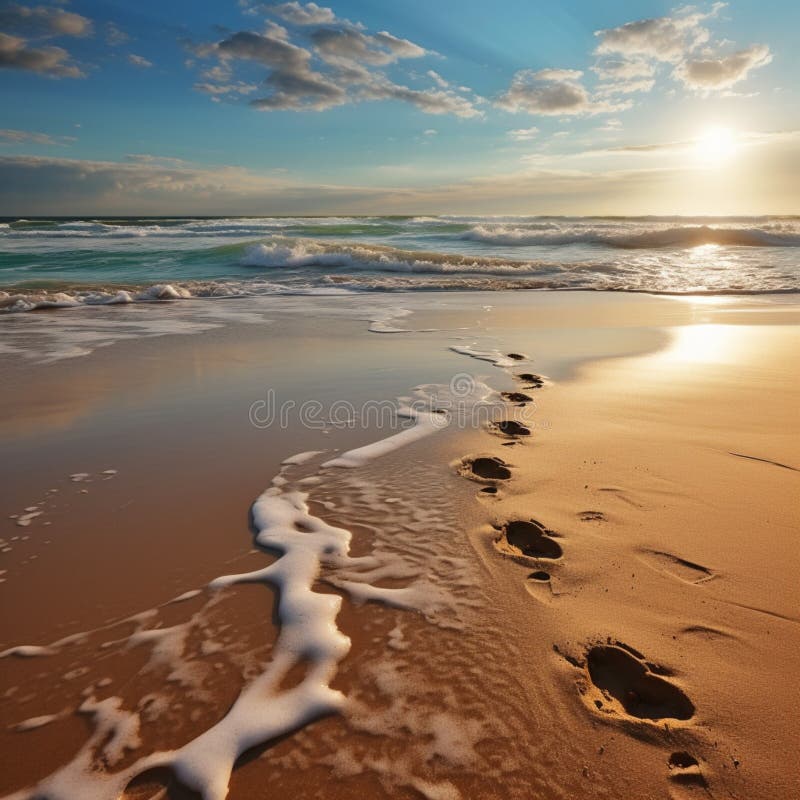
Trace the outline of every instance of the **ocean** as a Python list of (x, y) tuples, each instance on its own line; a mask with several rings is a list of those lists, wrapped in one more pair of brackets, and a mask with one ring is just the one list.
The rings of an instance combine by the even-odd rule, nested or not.
[(599, 290), (683, 294), (758, 294), (800, 292), (800, 217), (552, 217), (487, 216), (375, 217), (336, 217), (0, 219), (0, 311), (10, 312), (49, 307), (271, 294), (390, 292), (417, 290)]

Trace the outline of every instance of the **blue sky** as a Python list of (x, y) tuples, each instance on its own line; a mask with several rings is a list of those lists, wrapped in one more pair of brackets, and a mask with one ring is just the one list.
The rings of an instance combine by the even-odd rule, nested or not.
[(0, 213), (309, 213), (474, 211), (488, 213), (797, 213), (798, 114), (796, 32), (800, 24), (798, 3), (708, 3), (690, 7), (657, 2), (569, 2), (556, 4), (508, 0), (493, 4), (469, 0), (270, 4), (251, 0), (0, 3)]

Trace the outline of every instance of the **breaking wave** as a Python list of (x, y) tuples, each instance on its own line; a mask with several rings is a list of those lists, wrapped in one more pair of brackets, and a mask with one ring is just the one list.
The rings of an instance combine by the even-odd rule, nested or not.
[(613, 227), (574, 226), (566, 227), (553, 223), (539, 223), (517, 227), (509, 225), (477, 225), (460, 235), (462, 240), (509, 246), (564, 245), (585, 244), (627, 249), (670, 248), (691, 248), (704, 245), (759, 247), (800, 247), (800, 231), (797, 226), (731, 227), (713, 227), (706, 225), (697, 225), (639, 230), (635, 228), (623, 233)]
[(796, 255), (800, 240), (800, 217), (651, 217), (621, 218), (583, 217), (420, 216), (414, 217), (325, 217), (0, 219), (0, 313), (75, 306), (170, 302), (178, 300), (269, 294), (524, 289), (630, 291), (677, 294), (752, 294), (800, 291), (800, 270)]

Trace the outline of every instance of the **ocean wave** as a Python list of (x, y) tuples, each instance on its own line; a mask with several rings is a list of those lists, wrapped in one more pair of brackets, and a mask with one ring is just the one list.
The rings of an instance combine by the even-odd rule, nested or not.
[(759, 227), (729, 227), (725, 228), (697, 225), (650, 229), (644, 230), (635, 228), (623, 232), (619, 226), (582, 226), (567, 227), (551, 222), (538, 222), (519, 227), (504, 225), (477, 225), (460, 235), (461, 240), (508, 246), (549, 246), (585, 244), (627, 249), (688, 248), (707, 245), (762, 247), (800, 247), (800, 231), (796, 225), (767, 225)]
[(361, 271), (420, 273), (479, 273), (483, 275), (532, 275), (562, 271), (566, 266), (554, 262), (518, 261), (497, 258), (432, 252), (413, 251), (378, 245), (335, 245), (309, 240), (284, 239), (247, 246), (240, 261), (243, 266), (266, 268), (301, 268), (305, 267), (344, 268)]

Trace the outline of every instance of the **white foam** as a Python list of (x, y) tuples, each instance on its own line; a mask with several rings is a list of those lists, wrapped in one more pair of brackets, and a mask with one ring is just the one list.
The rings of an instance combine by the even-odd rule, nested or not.
[(500, 368), (506, 368), (514, 366), (515, 361), (496, 350), (479, 350), (470, 346), (452, 345), (449, 349), (457, 353), (468, 356), (472, 358), (488, 362)]
[(16, 518), (16, 524), (19, 526), (25, 527), (29, 526), (32, 520), (37, 517), (42, 515), (44, 512), (40, 510), (29, 511), (26, 509), (27, 513), (20, 515)]
[(40, 728), (58, 719), (60, 715), (56, 714), (51, 714), (49, 715), (43, 715), (27, 719), (13, 726), (13, 730), (20, 732), (24, 732)]
[(446, 427), (449, 423), (447, 415), (407, 408), (398, 411), (398, 416), (410, 418), (415, 420), (414, 426), (375, 442), (346, 452), (339, 456), (323, 463), (322, 467), (338, 467), (351, 468), (360, 467), (373, 460), (439, 431)]
[(51, 647), (32, 645), (21, 645), (12, 647), (0, 652), (0, 658), (4, 658), (14, 656), (28, 658), (52, 655), (56, 651)]
[(201, 594), (202, 590), (197, 589), (193, 590), (190, 590), (176, 597), (169, 601), (170, 604), (173, 604), (183, 602), (193, 598)]
[(318, 455), (320, 455), (326, 451), (323, 450), (312, 450), (314, 451), (309, 451), (298, 453), (287, 458), (281, 462), (283, 466), (301, 465), (309, 461)]

